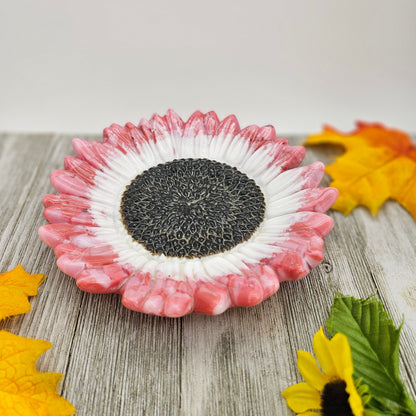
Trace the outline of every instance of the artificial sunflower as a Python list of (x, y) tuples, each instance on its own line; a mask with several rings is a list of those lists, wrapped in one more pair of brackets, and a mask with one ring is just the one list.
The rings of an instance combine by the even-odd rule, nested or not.
[(286, 389), (282, 394), (285, 398), (289, 407), (298, 414), (304, 416), (316, 416), (320, 414), (328, 416), (364, 416), (363, 400), (357, 390), (353, 377), (353, 366), (350, 346), (345, 335), (338, 333), (330, 340), (326, 338), (321, 327), (314, 337), (313, 342), (313, 348), (321, 369), (320, 369), (311, 353), (304, 351), (298, 351), (298, 369), (306, 382), (299, 383)]
[(197, 111), (185, 122), (172, 110), (164, 116), (155, 115), (149, 120), (141, 120), (138, 126), (128, 123), (123, 127), (114, 124), (104, 130), (104, 142), (73, 139), (76, 156), (65, 157), (65, 169), (52, 172), (50, 179), (58, 193), (44, 196), (44, 215), (50, 224), (40, 228), (39, 235), (44, 242), (53, 248), (58, 259), (57, 264), (62, 271), (74, 277), (82, 290), (98, 293), (121, 293), (124, 306), (134, 310), (157, 315), (179, 317), (194, 311), (209, 314), (219, 314), (231, 306), (249, 306), (257, 304), (277, 291), (281, 281), (301, 279), (323, 259), (323, 238), (331, 229), (333, 220), (324, 214), (337, 198), (337, 189), (317, 187), (324, 173), (324, 165), (320, 162), (298, 168), (306, 152), (302, 146), (289, 146), (287, 140), (278, 138), (272, 126), (261, 127), (251, 126), (241, 129), (235, 116), (231, 115), (220, 122), (214, 112), (203, 114)]

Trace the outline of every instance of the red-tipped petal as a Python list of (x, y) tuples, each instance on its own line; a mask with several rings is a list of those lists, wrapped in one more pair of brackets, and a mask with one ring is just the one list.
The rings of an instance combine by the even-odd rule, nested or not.
[(251, 306), (256, 305), (262, 301), (264, 297), (263, 288), (259, 280), (255, 277), (249, 277), (249, 278), (239, 275), (233, 275), (235, 276), (230, 276), (228, 285), (231, 299), (233, 306)]
[(166, 122), (169, 130), (174, 137), (182, 137), (185, 124), (183, 120), (181, 118), (177, 113), (170, 109), (167, 113), (166, 118)]
[(231, 115), (222, 120), (218, 127), (215, 133), (215, 135), (221, 136), (220, 135), (226, 136), (229, 135), (235, 136), (240, 130), (240, 127), (237, 118), (233, 115)]
[(104, 265), (112, 264), (118, 256), (113, 250), (112, 245), (102, 245), (98, 246), (93, 246), (89, 248), (85, 249), (85, 250), (81, 258), (92, 267), (96, 267)]
[(107, 265), (113, 264), (115, 259), (118, 257), (113, 251), (111, 246), (105, 245), (79, 250), (75, 248), (74, 249), (71, 254), (63, 254), (58, 258), (57, 264), (60, 269), (71, 276), (77, 278), (82, 271), (86, 269), (98, 268)]
[(277, 162), (280, 167), (284, 170), (290, 169), (298, 166), (302, 161), (304, 159), (306, 150), (303, 146), (288, 146), (284, 148), (282, 153), (281, 158), (279, 162)]
[(301, 232), (304, 230), (311, 230), (317, 235), (322, 238), (326, 236), (329, 233), (333, 226), (334, 222), (332, 218), (325, 214), (320, 212), (303, 212), (301, 216), (298, 221), (291, 226), (288, 231), (291, 232), (295, 231), (297, 232)]
[(163, 310), (163, 316), (170, 317), (180, 317), (188, 314), (192, 312), (194, 305), (193, 297), (187, 293), (177, 292), (172, 295), (166, 299)]
[(87, 185), (80, 177), (73, 173), (65, 170), (54, 170), (50, 175), (50, 180), (55, 189), (59, 192), (64, 193), (71, 195), (83, 197), (88, 197), (89, 193), (89, 188)]
[(318, 186), (322, 179), (324, 174), (325, 168), (324, 164), (318, 161), (308, 165), (300, 168), (302, 177), (304, 181), (302, 185), (302, 189), (309, 188), (314, 188)]
[(275, 128), (271, 125), (266, 125), (268, 126), (261, 127), (258, 132), (257, 140), (262, 141), (268, 141), (277, 140)]
[(46, 194), (43, 199), (43, 204), (45, 208), (52, 206), (71, 206), (76, 207), (82, 210), (86, 210), (90, 208), (90, 204), (89, 200), (84, 198), (71, 195), (63, 194)]
[(123, 153), (127, 153), (130, 150), (134, 148), (133, 140), (130, 134), (129, 129), (113, 123), (110, 127), (104, 129), (103, 134), (105, 141), (121, 150)]
[(266, 264), (272, 268), (276, 273), (278, 277), (280, 282), (288, 280), (298, 280), (306, 276), (310, 270), (310, 269), (306, 264), (304, 259), (298, 253), (291, 251), (286, 251), (280, 250), (272, 256), (266, 259), (263, 259), (261, 262)]
[(151, 123), (147, 120), (145, 119), (141, 119), (139, 123), (138, 127), (140, 134), (141, 140), (144, 141), (152, 142), (156, 142), (156, 138), (154, 133), (152, 127)]
[(81, 255), (81, 251), (79, 247), (78, 248), (75, 244), (68, 242), (64, 243), (61, 243), (55, 246), (54, 249), (55, 256), (58, 258), (66, 254), (69, 254), (76, 255), (74, 254)]
[(83, 290), (94, 293), (113, 293), (118, 291), (121, 286), (129, 276), (129, 272), (124, 269), (118, 264), (111, 264), (101, 268), (91, 269), (91, 268), (83, 270), (77, 277), (77, 285)]
[(58, 258), (57, 263), (58, 268), (65, 273), (75, 278), (84, 270), (85, 270), (86, 264), (81, 260), (79, 255), (74, 255), (69, 253), (67, 254), (63, 254)]
[(156, 140), (161, 139), (165, 139), (171, 136), (169, 129), (169, 127), (166, 121), (165, 117), (161, 117), (160, 115), (155, 114), (151, 119), (150, 121), (152, 128), (156, 138)]
[(63, 242), (68, 242), (70, 237), (70, 236), (81, 233), (85, 232), (85, 227), (64, 223), (56, 223), (54, 224), (49, 224), (39, 227), (38, 233), (42, 241), (52, 248)]
[(255, 125), (251, 125), (244, 128), (238, 133), (238, 137), (241, 137), (250, 142), (250, 144), (254, 149), (258, 147), (257, 144), (258, 144), (257, 137), (260, 128), (259, 127)]
[(326, 212), (334, 203), (338, 196), (338, 190), (335, 188), (320, 188), (308, 189), (303, 191), (302, 200), (302, 204), (298, 211), (307, 211)]
[(142, 129), (136, 126), (135, 127), (132, 123), (128, 123), (127, 122), (126, 127), (129, 131), (132, 137), (134, 146), (140, 155), (141, 151), (141, 146), (148, 141), (148, 137), (145, 135)]
[(215, 112), (211, 111), (203, 115), (203, 121), (205, 128), (206, 134), (210, 136), (212, 136), (216, 133), (218, 126), (220, 122)]
[(183, 137), (195, 137), (199, 135), (200, 134), (207, 134), (204, 123), (203, 114), (199, 111), (195, 111), (190, 117), (185, 124), (183, 133)]
[(89, 142), (85, 140), (74, 138), (72, 142), (73, 147), (77, 156), (83, 160), (87, 162), (97, 169), (100, 169), (104, 166), (106, 166), (106, 161), (110, 154), (114, 154), (114, 147), (106, 143), (93, 141), (94, 142)]
[(94, 178), (96, 174), (96, 169), (94, 168), (88, 163), (78, 158), (71, 156), (67, 156), (64, 160), (64, 164), (65, 168), (81, 178), (86, 184), (93, 185), (94, 183)]
[(244, 273), (251, 277), (256, 277), (259, 281), (262, 286), (263, 292), (263, 299), (267, 298), (274, 294), (279, 289), (280, 283), (278, 278), (274, 270), (269, 266), (258, 263), (256, 264), (248, 264), (249, 271), (244, 270)]
[(194, 293), (194, 303), (195, 301), (194, 311), (198, 313), (202, 313), (211, 315), (215, 315), (223, 313), (227, 309), (231, 306), (231, 301), (230, 297), (229, 292), (226, 286), (217, 283), (207, 282), (200, 282), (197, 287)]
[(141, 311), (141, 307), (151, 290), (152, 289), (150, 281), (151, 281), (151, 277), (149, 273), (138, 271), (134, 276), (130, 278), (122, 288), (122, 303), (128, 308), (137, 311)]
[(92, 216), (89, 212), (85, 210), (78, 207), (70, 206), (50, 206), (44, 210), (43, 214), (46, 220), (51, 223), (65, 223), (74, 224), (95, 226), (96, 225)]

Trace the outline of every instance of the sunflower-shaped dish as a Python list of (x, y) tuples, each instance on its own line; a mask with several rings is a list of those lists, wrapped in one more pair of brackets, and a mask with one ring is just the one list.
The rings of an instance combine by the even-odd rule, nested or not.
[(301, 279), (323, 259), (323, 238), (332, 228), (333, 220), (323, 213), (333, 204), (337, 196), (336, 188), (317, 188), (325, 171), (321, 161), (298, 168), (306, 153), (302, 146), (289, 146), (286, 139), (277, 138), (273, 126), (262, 127), (252, 126), (241, 129), (235, 116), (231, 115), (220, 121), (214, 112), (203, 114), (197, 111), (185, 122), (172, 110), (164, 116), (154, 115), (150, 120), (142, 119), (138, 126), (128, 123), (123, 127), (114, 124), (104, 130), (103, 142), (73, 139), (76, 156), (65, 157), (65, 170), (54, 170), (49, 179), (58, 193), (44, 196), (44, 215), (49, 224), (39, 228), (40, 239), (54, 249), (59, 269), (75, 278), (80, 289), (95, 293), (118, 293), (122, 295), (122, 302), (127, 308), (154, 315), (177, 317), (192, 313), (219, 314), (232, 306), (253, 306), (275, 293), (281, 281)]

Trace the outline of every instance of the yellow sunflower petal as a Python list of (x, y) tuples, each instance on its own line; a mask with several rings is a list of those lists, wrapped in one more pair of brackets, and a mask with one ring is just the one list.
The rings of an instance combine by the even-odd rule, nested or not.
[(315, 412), (311, 411), (306, 411), (308, 412), (299, 413), (298, 416), (319, 416), (320, 413)]
[(298, 383), (298, 384), (291, 386), (282, 392), (283, 397), (286, 399), (288, 405), (291, 409), (297, 413), (315, 409), (321, 409), (321, 397), (317, 390), (313, 388), (306, 383)]
[(357, 390), (355, 384), (353, 380), (352, 375), (348, 377), (345, 377), (346, 387), (346, 391), (349, 395), (348, 401), (351, 409), (354, 416), (363, 416), (364, 414), (364, 407), (362, 399)]
[(353, 371), (353, 366), (351, 354), (351, 349), (347, 338), (344, 334), (338, 333), (330, 340), (331, 348), (331, 352), (333, 361), (336, 371), (336, 376), (341, 379), (345, 379), (345, 377), (352, 377)]
[(333, 378), (338, 376), (336, 367), (334, 363), (332, 351), (331, 341), (327, 339), (321, 326), (319, 331), (315, 334), (313, 341), (313, 349), (319, 363), (323, 371), (328, 377)]
[(306, 382), (312, 387), (319, 391), (323, 391), (324, 385), (330, 381), (329, 377), (322, 373), (319, 368), (314, 357), (308, 352), (299, 350), (297, 354), (298, 354), (298, 359), (297, 363), (299, 371)]

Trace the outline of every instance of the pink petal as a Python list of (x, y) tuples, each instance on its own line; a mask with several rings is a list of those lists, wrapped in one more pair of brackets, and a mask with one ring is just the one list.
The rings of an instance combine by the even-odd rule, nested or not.
[(93, 247), (85, 249), (74, 249), (71, 254), (64, 254), (59, 257), (57, 263), (58, 267), (64, 272), (76, 278), (84, 269), (97, 268), (114, 263), (115, 259), (119, 256), (113, 252), (112, 247), (104, 244), (103, 246)]
[(268, 141), (277, 140), (275, 128), (271, 125), (266, 125), (268, 126), (261, 127), (258, 132), (258, 135), (257, 140), (264, 141)]
[(81, 178), (81, 180), (90, 185), (94, 185), (94, 178), (96, 174), (96, 169), (94, 168), (88, 163), (78, 158), (71, 156), (67, 156), (64, 160), (65, 169), (70, 171)]
[(211, 111), (203, 115), (203, 121), (205, 128), (206, 134), (210, 136), (214, 135), (217, 129), (220, 122), (215, 112)]
[(82, 272), (86, 268), (86, 264), (80, 260), (80, 256), (67, 253), (68, 254), (63, 254), (58, 258), (57, 263), (58, 268), (65, 273), (75, 278), (76, 278), (78, 274)]
[(249, 273), (244, 269), (244, 273), (252, 277), (256, 277), (259, 281), (262, 286), (263, 292), (263, 299), (267, 298), (274, 294), (279, 289), (280, 283), (276, 273), (271, 267), (263, 264), (258, 263), (256, 264), (246, 264), (249, 268)]
[(291, 232), (295, 231), (298, 232), (304, 230), (312, 230), (317, 235), (322, 238), (328, 234), (332, 228), (334, 222), (332, 218), (325, 214), (320, 212), (304, 212), (296, 223), (292, 224), (288, 231)]
[(165, 301), (165, 298), (160, 294), (152, 294), (146, 298), (141, 307), (141, 312), (152, 315), (156, 315), (161, 316), (162, 314), (163, 309)]
[(283, 170), (290, 169), (296, 167), (301, 163), (305, 156), (305, 148), (302, 146), (295, 146), (283, 145), (279, 142), (280, 138), (275, 141), (271, 141), (271, 143), (265, 147), (269, 150), (269, 154), (274, 158), (274, 162), (275, 166), (279, 166)]
[(160, 137), (160, 139), (166, 139), (171, 137), (171, 134), (169, 130), (169, 127), (166, 121), (165, 117), (161, 117), (161, 116), (156, 114), (151, 118), (150, 122), (153, 131), (157, 141)]
[(237, 306), (251, 306), (256, 305), (261, 302), (264, 298), (263, 288), (259, 280), (255, 277), (247, 277), (239, 275), (233, 275), (229, 277), (228, 286), (232, 303), (232, 305)]
[(50, 180), (55, 189), (59, 192), (65, 193), (71, 195), (85, 197), (89, 197), (89, 188), (87, 185), (80, 177), (73, 173), (65, 170), (54, 170), (50, 175)]
[(183, 293), (178, 291), (166, 299), (162, 315), (168, 317), (173, 317), (171, 318), (179, 317), (183, 316), (192, 312), (194, 304), (193, 296), (187, 293)]
[(127, 153), (129, 150), (134, 149), (133, 141), (128, 129), (116, 124), (113, 124), (109, 127), (104, 129), (103, 136), (107, 142), (113, 146), (119, 148), (123, 153)]
[(174, 137), (182, 137), (185, 124), (183, 120), (181, 118), (177, 113), (170, 109), (169, 109), (166, 116), (165, 115), (167, 125), (169, 130)]
[(279, 163), (282, 163), (285, 159), (285, 155), (287, 151), (287, 147), (289, 147), (287, 139), (281, 139), (273, 138), (275, 139), (262, 140), (264, 139), (259, 140), (255, 140), (251, 142), (252, 147), (254, 151), (255, 151), (261, 148), (262, 150), (267, 152), (267, 154), (274, 160), (267, 166), (280, 166)]
[(307, 211), (326, 212), (334, 203), (338, 196), (338, 190), (335, 188), (318, 188), (308, 189), (303, 191), (302, 200), (302, 204), (298, 211)]
[(126, 126), (133, 140), (133, 143), (136, 149), (139, 154), (141, 153), (141, 148), (143, 144), (144, 143), (145, 143), (149, 140), (147, 136), (144, 133), (142, 129), (136, 126), (135, 126), (131, 123), (127, 123)]
[(153, 131), (152, 126), (149, 121), (145, 119), (141, 119), (138, 126), (139, 134), (141, 141), (157, 142)]
[(197, 284), (194, 294), (194, 303), (195, 301), (194, 312), (212, 315), (216, 315), (222, 313), (231, 306), (231, 301), (229, 292), (227, 287), (218, 283), (206, 282), (199, 281)]
[(113, 249), (111, 245), (102, 245), (100, 246), (95, 246), (85, 249), (82, 257), (85, 262), (94, 267), (113, 263), (116, 258), (118, 258), (118, 254), (114, 253)]
[(259, 127), (254, 125), (247, 127), (240, 132), (240, 136), (241, 135), (250, 141), (252, 149), (256, 150), (261, 147), (273, 146), (278, 148), (280, 153), (281, 148), (288, 145), (288, 141), (285, 139), (277, 139), (275, 130), (273, 126), (269, 126)]
[(208, 133), (206, 132), (203, 118), (203, 114), (199, 111), (195, 111), (189, 118), (187, 122), (185, 124), (183, 133), (183, 137), (194, 138), (200, 134), (204, 134)]
[(80, 249), (75, 244), (68, 242), (64, 243), (57, 244), (54, 248), (54, 252), (56, 257), (58, 258), (64, 255), (65, 254), (69, 254), (76, 255), (74, 254), (80, 255)]
[(324, 174), (325, 168), (324, 164), (318, 161), (311, 164), (299, 168), (304, 181), (302, 185), (302, 189), (309, 188), (316, 188), (321, 181)]
[(95, 226), (96, 225), (92, 216), (89, 212), (82, 208), (74, 206), (50, 206), (45, 209), (43, 214), (46, 220), (51, 223), (65, 223), (74, 224)]
[(72, 142), (73, 147), (77, 156), (81, 159), (87, 162), (97, 169), (101, 169), (101, 167), (107, 165), (106, 161), (110, 155), (114, 155), (116, 151), (112, 145), (101, 142), (94, 141), (90, 142), (85, 140), (74, 138)]
[(193, 311), (193, 297), (190, 288), (183, 282), (179, 282), (175, 280), (167, 278), (155, 278), (143, 273), (139, 272), (136, 276), (129, 280), (122, 289), (123, 297), (122, 301), (124, 305), (134, 310), (149, 314), (171, 317), (177, 317), (185, 315)]
[(123, 305), (130, 309), (137, 311), (141, 311), (141, 307), (144, 301), (147, 297), (151, 290), (151, 277), (150, 273), (146, 273), (139, 271), (131, 277), (121, 289), (122, 299)]
[(279, 250), (270, 257), (262, 260), (262, 263), (264, 263), (271, 267), (276, 273), (280, 282), (288, 280), (298, 280), (304, 277), (308, 274), (310, 270), (303, 258), (298, 253), (294, 251), (284, 250)]
[(130, 275), (129, 271), (117, 264), (110, 264), (99, 268), (92, 269), (90, 268), (84, 270), (77, 275), (77, 285), (83, 290), (94, 293), (113, 293), (118, 292), (122, 284), (127, 280)]
[(68, 205), (72, 206), (77, 207), (82, 210), (86, 210), (90, 208), (89, 199), (84, 198), (71, 195), (63, 194), (46, 194), (43, 199), (43, 204), (46, 208), (52, 206), (68, 206)]
[(250, 142), (250, 144), (254, 149), (258, 147), (258, 143), (261, 143), (257, 141), (257, 136), (260, 128), (259, 127), (255, 125), (251, 125), (244, 128), (239, 132), (237, 137), (241, 137)]
[(54, 224), (49, 224), (39, 227), (38, 233), (42, 241), (52, 248), (63, 242), (69, 241), (69, 237), (72, 235), (85, 232), (85, 227), (64, 223), (56, 223)]
[(216, 136), (221, 136), (221, 135), (225, 136), (230, 135), (234, 136), (240, 131), (240, 127), (237, 118), (233, 115), (229, 115), (223, 120), (222, 120), (217, 129), (215, 133)]

